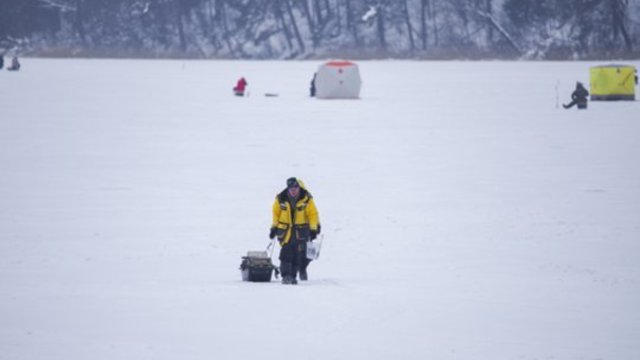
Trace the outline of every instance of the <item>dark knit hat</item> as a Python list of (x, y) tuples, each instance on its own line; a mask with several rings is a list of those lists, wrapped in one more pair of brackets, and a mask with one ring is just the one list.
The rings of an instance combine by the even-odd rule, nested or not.
[(287, 179), (286, 184), (287, 184), (287, 188), (299, 187), (299, 184), (296, 178), (294, 177), (290, 177), (292, 178)]

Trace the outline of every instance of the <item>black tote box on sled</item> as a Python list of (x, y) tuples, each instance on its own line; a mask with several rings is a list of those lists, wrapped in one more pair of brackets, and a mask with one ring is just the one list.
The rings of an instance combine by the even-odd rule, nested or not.
[(276, 267), (272, 264), (271, 260), (266, 251), (249, 251), (246, 256), (242, 256), (242, 261), (240, 267), (243, 281), (258, 282), (270, 282), (274, 270), (276, 270), (276, 278), (278, 274)]

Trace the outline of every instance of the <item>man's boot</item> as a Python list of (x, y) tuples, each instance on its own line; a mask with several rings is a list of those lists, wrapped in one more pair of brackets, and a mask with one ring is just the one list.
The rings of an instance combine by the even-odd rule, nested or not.
[(297, 265), (293, 265), (292, 268), (292, 284), (297, 284), (298, 267)]
[(300, 260), (301, 264), (299, 272), (301, 281), (307, 281), (308, 279), (307, 268), (310, 262), (310, 260), (305, 257), (304, 257)]
[(282, 278), (282, 284), (290, 284), (291, 282), (291, 270), (292, 266), (290, 262), (281, 261), (280, 265), (280, 269)]
[(280, 267), (282, 278), (282, 284), (297, 284), (297, 281), (295, 279), (295, 270), (293, 266), (290, 262), (285, 262), (281, 261)]

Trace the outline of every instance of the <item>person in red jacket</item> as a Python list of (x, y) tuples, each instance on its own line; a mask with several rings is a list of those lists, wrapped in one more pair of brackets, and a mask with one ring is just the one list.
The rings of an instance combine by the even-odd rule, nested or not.
[(248, 84), (244, 77), (241, 77), (238, 81), (236, 86), (233, 89), (235, 95), (238, 96), (244, 96), (244, 94), (246, 87)]

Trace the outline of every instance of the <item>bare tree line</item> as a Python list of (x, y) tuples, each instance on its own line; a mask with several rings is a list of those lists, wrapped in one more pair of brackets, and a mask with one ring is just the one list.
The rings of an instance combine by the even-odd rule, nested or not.
[(599, 57), (633, 57), (638, 55), (638, 44), (640, 0), (0, 0), (0, 51), (9, 49), (41, 55), (136, 56), (171, 56), (217, 58), (308, 58), (329, 56), (363, 58), (395, 57), (412, 58), (516, 58), (565, 59)]

